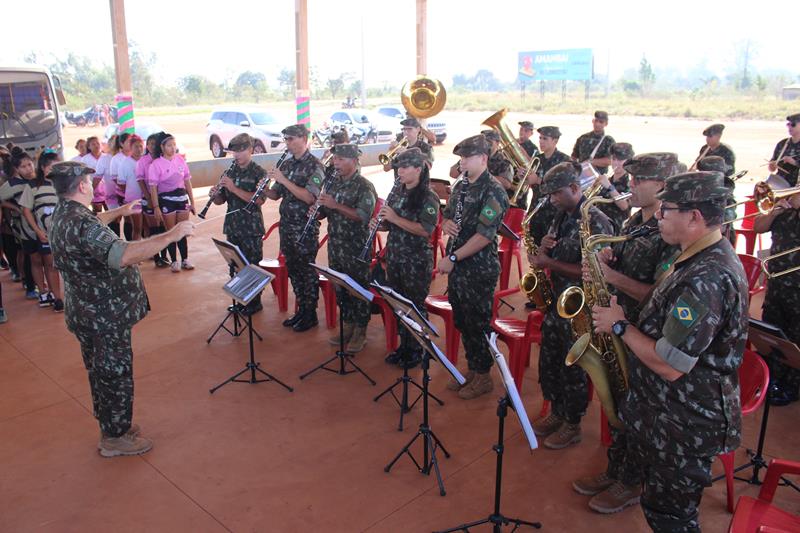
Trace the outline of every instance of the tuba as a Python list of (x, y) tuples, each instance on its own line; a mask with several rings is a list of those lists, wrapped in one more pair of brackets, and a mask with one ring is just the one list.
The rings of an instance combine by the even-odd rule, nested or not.
[[(528, 272), (520, 279), (520, 289), (526, 296), (536, 307), (539, 311), (545, 311), (553, 302), (552, 286), (543, 269), (537, 268), (531, 265)], [(531, 233), (529, 221), (534, 215), (549, 198), (544, 197), (535, 205), (531, 203), (523, 221), (523, 240), (526, 250), (529, 255), (536, 255), (538, 247), (535, 243)]]
[[(526, 196), (528, 191), (527, 176), (532, 170), (539, 158), (531, 158), (522, 147), (510, 129), (502, 120), (508, 112), (508, 109), (504, 108), (482, 121), (482, 124), (490, 127), (497, 132), (500, 138), (500, 149), (503, 154), (510, 162), (514, 170), (514, 177), (512, 184), (515, 192), (510, 201), (511, 207), (519, 207), (519, 198)], [(525, 171), (522, 176), (518, 176), (518, 172), (521, 168)]]

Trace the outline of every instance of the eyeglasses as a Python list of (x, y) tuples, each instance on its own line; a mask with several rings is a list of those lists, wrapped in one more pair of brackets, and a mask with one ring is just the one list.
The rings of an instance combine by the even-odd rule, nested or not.
[(660, 213), (662, 218), (664, 217), (666, 212), (671, 210), (686, 211), (691, 211), (689, 210), (693, 209), (685, 206), (667, 207), (662, 203), (660, 207)]

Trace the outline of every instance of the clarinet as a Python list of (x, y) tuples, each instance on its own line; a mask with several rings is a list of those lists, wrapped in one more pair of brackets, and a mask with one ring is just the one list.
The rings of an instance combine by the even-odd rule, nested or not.
[[(376, 222), (375, 225), (367, 239), (361, 252), (357, 258), (357, 260), (363, 263), (370, 263), (372, 250), (374, 240), (377, 234), (378, 229), (383, 221), (383, 217), (379, 215), (375, 218)], [(398, 193), (402, 184), (398, 176), (384, 204), (385, 205), (389, 205), (393, 202), (395, 197)]]
[(219, 191), (218, 189), (223, 179), (234, 167), (236, 161), (234, 160), (229, 168), (223, 172), (215, 188), (217, 189), (213, 195), (209, 193), (209, 198), (207, 203), (202, 210), (197, 216), (202, 219), (205, 219), (207, 213), (211, 206)]
[[(265, 177), (259, 184), (250, 200), (243, 209), (244, 211), (249, 212), (255, 205), (262, 192), (267, 188), (271, 188), (272, 179)], [(279, 169), (282, 164), (290, 153), (287, 148), (276, 163), (275, 168)]]
[[(320, 207), (319, 195), (316, 201), (312, 208), (307, 221), (300, 235), (296, 240), (297, 245), (298, 244), (302, 243), (316, 220)], [(320, 192), (320, 195), (327, 193), (330, 186), (338, 177), (338, 170), (334, 169), (334, 171), (324, 179)]]
[[(457, 200), (454, 217), (453, 219), (460, 231), (463, 217), (464, 203), (468, 185), (469, 184), (467, 172), (463, 172), (461, 183), (461, 188)], [(456, 238), (451, 236), (448, 240), (446, 247), (446, 253), (448, 257), (452, 253)]]

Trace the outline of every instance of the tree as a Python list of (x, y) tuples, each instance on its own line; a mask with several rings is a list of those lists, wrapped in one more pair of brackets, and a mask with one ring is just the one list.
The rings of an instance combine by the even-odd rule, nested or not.
[(266, 77), (263, 73), (250, 71), (245, 71), (240, 74), (234, 84), (239, 87), (249, 87), (256, 90), (263, 89), (266, 85)]
[(156, 57), (153, 52), (146, 56), (139, 50), (138, 46), (134, 41), (129, 41), (129, 59), (131, 74), (133, 94), (135, 101), (142, 102), (149, 104), (153, 104), (158, 101), (153, 97), (156, 84), (152, 74), (152, 70), (156, 63)]
[(649, 94), (650, 91), (654, 83), (656, 78), (654, 73), (652, 67), (643, 54), (639, 68), (639, 79), (643, 94)]
[(282, 69), (277, 79), (280, 86), (283, 91), (284, 96), (288, 96), (292, 94), (295, 90), (296, 84), (296, 78), (294, 70)]
[(327, 87), (331, 94), (331, 98), (336, 99), (338, 93), (344, 89), (344, 84), (343, 77), (339, 76), (338, 78), (328, 79), (327, 83)]
[(734, 81), (735, 87), (739, 90), (746, 90), (751, 87), (752, 83), (750, 68), (750, 63), (757, 54), (757, 46), (749, 39), (745, 39), (737, 42), (734, 48), (736, 56), (736, 72), (734, 76)]

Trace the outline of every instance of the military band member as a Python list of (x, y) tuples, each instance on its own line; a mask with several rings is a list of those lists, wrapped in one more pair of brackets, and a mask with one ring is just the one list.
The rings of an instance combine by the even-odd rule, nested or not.
[[(769, 279), (763, 307), (762, 319), (781, 328), (790, 340), (796, 344), (800, 342), (800, 271)], [(772, 243), (770, 249), (772, 255), (800, 246), (800, 193), (778, 200), (770, 214), (757, 216), (754, 222), (754, 230), (758, 233), (771, 232)], [(772, 405), (785, 405), (798, 400), (798, 389), (800, 385), (800, 371), (770, 359), (771, 396), (770, 401)], [(769, 271), (775, 273), (800, 265), (800, 252), (795, 252), (769, 261)]]
[(310, 152), (308, 144), (309, 132), (304, 124), (296, 124), (282, 130), (286, 147), (291, 156), (284, 161), (279, 169), (272, 169), (267, 176), (274, 181), (274, 186), (265, 193), (267, 197), (274, 200), (282, 199), (279, 209), (280, 219), (279, 231), (280, 241), (280, 250), (285, 257), (288, 273), (299, 309), (294, 315), (283, 322), (283, 326), (290, 327), (296, 332), (306, 331), (318, 324), (317, 309), (319, 284), (317, 272), (309, 265), (315, 261), (318, 249), (319, 223), (315, 223), (302, 241), (298, 239), (307, 223), (309, 207), (315, 203), (319, 194), (324, 177), (324, 170), (318, 159)]
[[(729, 166), (725, 160), (719, 156), (708, 156), (699, 160), (696, 165), (696, 169), (700, 171), (716, 171), (724, 174), (724, 184), (729, 193), (726, 202), (727, 207), (723, 218), (723, 222), (728, 222), (736, 219), (738, 214), (734, 205), (736, 201), (735, 196), (735, 183), (728, 172)], [(736, 242), (736, 233), (733, 224), (726, 224), (722, 226), (722, 234), (731, 242), (735, 250)]]
[[(597, 178), (602, 185), (599, 195), (605, 198), (615, 199), (624, 194), (630, 192), (629, 177), (624, 167), (625, 162), (634, 156), (633, 147), (628, 143), (614, 143), (610, 149), (612, 173), (610, 177), (605, 174), (600, 174)], [(608, 204), (598, 204), (598, 208), (611, 219), (617, 233), (624, 222), (630, 216), (631, 208), (629, 200), (622, 199)]]
[(775, 148), (771, 159), (768, 165), (769, 171), (776, 174), (788, 182), (789, 186), (796, 186), (798, 179), (798, 171), (800, 168), (800, 113), (787, 116), (787, 128), (789, 137), (778, 142)]
[(576, 140), (571, 156), (574, 160), (580, 163), (587, 162), (592, 165), (598, 174), (605, 174), (611, 162), (609, 149), (615, 142), (614, 138), (605, 133), (605, 129), (608, 124), (608, 113), (604, 111), (596, 111), (592, 122), (593, 130), (582, 135)]
[[(632, 323), (637, 323), (640, 305), (644, 302), (658, 276), (665, 272), (679, 251), (677, 247), (666, 243), (658, 231), (658, 220), (654, 217), (662, 202), (655, 196), (664, 188), (664, 180), (670, 176), (677, 161), (677, 155), (673, 153), (649, 153), (636, 156), (624, 165), (631, 177), (631, 205), (640, 209), (623, 224), (621, 235), (626, 235), (645, 227), (656, 231), (650, 235), (615, 244), (598, 252), (603, 276), (624, 311), (625, 319)], [(598, 475), (583, 477), (573, 482), (573, 488), (580, 494), (592, 496), (588, 506), (599, 513), (614, 513), (639, 502), (641, 490), (641, 466), (636, 456), (629, 448), (626, 433), (609, 424), (612, 442), (607, 451), (608, 461), (607, 469)], [(584, 266), (584, 281), (589, 270)]]
[(139, 436), (139, 425), (132, 424), (133, 408), (133, 384), (131, 334), (132, 327), (147, 314), (147, 297), (137, 264), (153, 256), (166, 246), (192, 234), (194, 226), (190, 221), (179, 222), (165, 233), (143, 240), (126, 242), (107, 227), (104, 222), (122, 216), (129, 216), (133, 211), (134, 203), (95, 216), (91, 208), (93, 196), (92, 176), (96, 171), (79, 162), (63, 162), (53, 165), (49, 174), (59, 199), (51, 218), (52, 225), (48, 234), (55, 265), (64, 279), (66, 326), (79, 340), (92, 395), (93, 413), (101, 428), (100, 454), (105, 457), (146, 453), (152, 446), (152, 441)]
[[(514, 167), (500, 148), (500, 136), (494, 129), (482, 130), (481, 134), (489, 141), (491, 148), (491, 152), (487, 164), (487, 168), (489, 173), (505, 190), (509, 199), (514, 195)], [(515, 207), (522, 207), (527, 205), (522, 198)]]
[(717, 156), (722, 158), (726, 164), (725, 177), (732, 176), (735, 172), (735, 155), (732, 149), (727, 145), (721, 142), (721, 137), (725, 126), (722, 124), (714, 124), (704, 129), (703, 134), (706, 138), (706, 144), (699, 149), (697, 162), (694, 166), (694, 169), (700, 169), (697, 165), (701, 159), (711, 156)]
[[(332, 147), (334, 167), (338, 172), (338, 178), (332, 185), (329, 192), (320, 194), (319, 199), (321, 215), (328, 218), (328, 251), (329, 265), (333, 269), (348, 275), (365, 288), (369, 281), (369, 265), (361, 262), (357, 259), (369, 235), (369, 223), (374, 210), (377, 196), (373, 184), (362, 176), (358, 169), (360, 151), (355, 144), (342, 144)], [(340, 290), (337, 294), (337, 300), (342, 316), (345, 347), (345, 352), (353, 354), (362, 350), (366, 342), (366, 331), (370, 316), (370, 308), (368, 303), (351, 295), (347, 292)], [(340, 345), (340, 335), (336, 334), (328, 340), (331, 344)]]
[[(248, 211), (243, 210), (250, 201), (259, 184), (266, 176), (266, 171), (252, 160), (254, 142), (246, 132), (233, 137), (226, 151), (233, 153), (235, 163), (230, 170), (226, 171), (219, 184), (209, 191), (209, 195), (217, 206), (227, 202), (227, 213), (224, 219), (223, 232), (229, 242), (238, 246), (248, 261), (257, 266), (263, 257), (262, 237), (265, 231), (261, 209), (265, 199), (263, 191), (252, 209)], [(245, 308), (245, 313), (252, 314), (262, 309), (260, 292)]]
[[(536, 434), (544, 439), (544, 446), (553, 449), (564, 448), (581, 440), (580, 422), (588, 404), (587, 375), (578, 365), (566, 366), (564, 360), (575, 339), (569, 320), (562, 318), (557, 314), (555, 301), (547, 309), (542, 326), (542, 340), (539, 363), (539, 379), (545, 399), (551, 401), (551, 414), (535, 421), (532, 426)], [(555, 300), (566, 288), (582, 284), (581, 262), (582, 252), (579, 234), (581, 221), (581, 207), (585, 199), (580, 187), (580, 164), (570, 161), (556, 165), (548, 171), (540, 188), (540, 194), (548, 195), (557, 212), (549, 233), (543, 239), (536, 255), (528, 255), (529, 264), (550, 271), (550, 278)], [(611, 234), (614, 229), (609, 219), (593, 206), (589, 211), (589, 224), (592, 234)]]
[(522, 121), (518, 123), (520, 127), (519, 132), (519, 137), (518, 142), (531, 158), (540, 153), (538, 148), (531, 139), (534, 131), (534, 124), (529, 121)]
[[(402, 138), (408, 139), (408, 146), (400, 149), (395, 153), (400, 153), (404, 150), (412, 148), (418, 148), (425, 156), (429, 168), (431, 168), (434, 160), (433, 149), (431, 145), (427, 142), (421, 133), (422, 129), (421, 125), (416, 118), (410, 116), (400, 122), (402, 129), (402, 137), (397, 141), (393, 141), (390, 145), (390, 149), (394, 148)], [(388, 171), (392, 170), (392, 163), (390, 162), (384, 165), (384, 171)]]
[(531, 205), (539, 207), (530, 220), (530, 230), (537, 245), (541, 243), (542, 238), (548, 233), (556, 212), (555, 208), (548, 200), (540, 204), (542, 199), (546, 199), (546, 195), (540, 194), (540, 187), (543, 178), (549, 170), (559, 164), (570, 160), (569, 156), (556, 148), (561, 135), (559, 128), (555, 126), (545, 126), (538, 129), (540, 146), (542, 151), (538, 156), (540, 164), (536, 173), (530, 173), (527, 178), (532, 190)]
[(720, 230), (727, 193), (721, 174), (714, 172), (691, 172), (668, 177), (664, 190), (657, 196), (663, 201), (656, 215), (664, 242), (680, 246), (682, 252), (655, 288), (640, 313), (636, 327), (626, 320), (622, 307), (612, 298), (610, 307), (593, 307), (594, 330), (601, 333), (616, 333), (629, 348), (629, 390), (621, 406), (621, 417), (643, 469), (643, 489), (640, 501), (647, 522), (654, 531), (700, 532), (698, 507), (704, 488), (711, 485), (711, 463), (717, 455), (737, 449), (741, 439), (741, 404), (737, 370), (741, 363), (747, 338), (748, 318), (748, 286), (742, 265), (729, 242), (722, 237)]
[(455, 146), (453, 153), (460, 157), (460, 167), (467, 174), (454, 187), (443, 213), (442, 233), (449, 236), (447, 255), (438, 262), (438, 272), (448, 275), (448, 298), (452, 307), (455, 325), (461, 333), (469, 369), (464, 386), (452, 379), (447, 388), (457, 392), (461, 399), (472, 399), (493, 391), (493, 382), (489, 372), (494, 361), (484, 334), (490, 332), (492, 296), (500, 274), (496, 236), (508, 206), (507, 196), (500, 185), (491, 177), (487, 168), (491, 146), (485, 136), (477, 135), (465, 139)]

